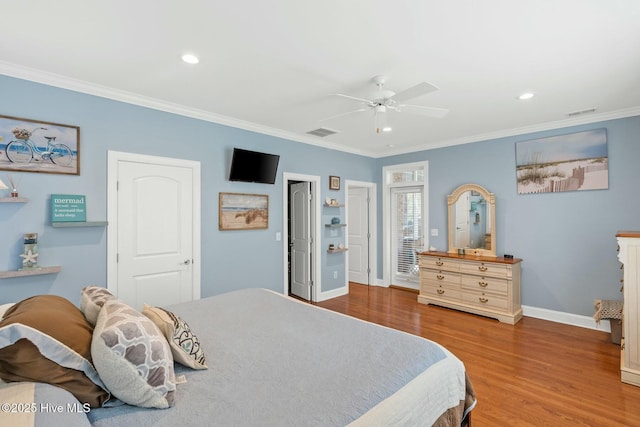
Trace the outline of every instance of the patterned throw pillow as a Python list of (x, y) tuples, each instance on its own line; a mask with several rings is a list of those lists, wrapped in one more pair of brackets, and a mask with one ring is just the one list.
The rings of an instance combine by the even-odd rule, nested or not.
[(207, 369), (206, 360), (198, 338), (191, 330), (189, 326), (182, 318), (168, 310), (158, 307), (153, 307), (145, 304), (142, 313), (154, 322), (166, 338), (170, 346), (175, 361), (185, 366), (195, 369)]
[(104, 304), (107, 300), (116, 298), (106, 288), (93, 285), (85, 287), (81, 290), (81, 294), (80, 309), (89, 323), (93, 326), (95, 326), (98, 315)]
[(165, 408), (173, 405), (176, 384), (171, 351), (165, 338), (152, 321), (126, 304), (116, 299), (106, 300), (99, 314), (93, 336), (91, 351), (94, 364), (103, 382), (113, 395), (128, 404), (142, 407)]

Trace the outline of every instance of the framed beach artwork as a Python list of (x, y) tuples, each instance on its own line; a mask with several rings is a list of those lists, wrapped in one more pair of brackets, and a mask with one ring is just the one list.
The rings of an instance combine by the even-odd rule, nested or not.
[(516, 144), (516, 166), (517, 188), (518, 194), (525, 194), (608, 189), (608, 158), (607, 135), (605, 128), (518, 142)]
[(268, 229), (268, 195), (236, 193), (221, 193), (219, 195), (219, 230), (226, 230)]
[(79, 127), (61, 124), (0, 115), (0, 169), (10, 171), (47, 173), (79, 175), (80, 135)]

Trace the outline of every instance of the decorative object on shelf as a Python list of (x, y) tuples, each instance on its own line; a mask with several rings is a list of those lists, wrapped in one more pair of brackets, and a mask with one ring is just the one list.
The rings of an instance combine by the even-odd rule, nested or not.
[(37, 261), (38, 253), (38, 249), (37, 240), (38, 236), (37, 233), (28, 233), (24, 235), (24, 242), (23, 253), (19, 255), (22, 259), (22, 266), (21, 270), (38, 268)]
[(269, 195), (233, 193), (221, 193), (219, 195), (219, 230), (268, 229), (268, 213), (269, 199)]
[(335, 246), (334, 244), (330, 244), (329, 247), (329, 251), (333, 251), (335, 250)]
[(17, 183), (11, 175), (8, 175), (8, 179), (10, 183), (10, 187), (11, 189), (10, 193), (10, 197), (15, 198), (17, 198), (19, 195), (17, 188), (19, 181)]
[(79, 127), (55, 123), (38, 121), (21, 118), (0, 115), (0, 138), (6, 141), (5, 152), (7, 158), (0, 158), (0, 169), (16, 171), (79, 175), (79, 150), (80, 146), (79, 135)]
[(340, 190), (340, 177), (338, 176), (330, 176), (329, 179), (329, 189), (332, 190)]
[(86, 222), (86, 197), (83, 195), (59, 194), (51, 194), (51, 223), (62, 222)]
[(7, 185), (0, 179), (0, 190), (4, 190), (8, 189)]
[(338, 244), (338, 249), (342, 250), (343, 249), (346, 247), (341, 243)]
[(331, 220), (331, 224), (335, 225), (340, 224), (340, 218), (338, 217), (333, 217)]

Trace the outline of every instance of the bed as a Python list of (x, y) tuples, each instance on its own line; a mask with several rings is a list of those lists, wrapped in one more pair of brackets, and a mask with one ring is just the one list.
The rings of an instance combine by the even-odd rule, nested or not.
[[(177, 362), (173, 366), (176, 386), (170, 391), (171, 401), (167, 409), (152, 409), (120, 403), (114, 395), (115, 406), (85, 408), (80, 401), (74, 415), (81, 415), (88, 425), (99, 427), (128, 426), (218, 425), (223, 426), (362, 426), (415, 425), (459, 426), (468, 422), (476, 399), (462, 362), (441, 345), (425, 339), (353, 318), (301, 302), (264, 289), (246, 289), (164, 308), (187, 323), (198, 339), (200, 354), (206, 355), (206, 369), (193, 369)], [(54, 414), (36, 411), (32, 425), (52, 425)], [(26, 403), (35, 402), (38, 396), (27, 397)], [(97, 368), (106, 385), (106, 376)], [(94, 363), (99, 366), (94, 352)], [(96, 331), (101, 323), (98, 317)], [(0, 401), (4, 401), (0, 388)], [(66, 420), (59, 425), (69, 425)]]

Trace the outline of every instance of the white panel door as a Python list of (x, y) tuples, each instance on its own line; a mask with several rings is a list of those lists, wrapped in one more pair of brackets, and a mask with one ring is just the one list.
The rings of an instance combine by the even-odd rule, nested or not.
[(362, 188), (350, 188), (347, 204), (348, 210), (348, 215), (347, 222), (348, 226), (349, 258), (349, 281), (364, 284), (369, 284), (370, 276), (369, 255), (369, 217), (368, 188)]
[(117, 280), (117, 297), (139, 310), (144, 303), (161, 306), (194, 300), (192, 267), (193, 261), (193, 172), (192, 168), (123, 161), (119, 161), (117, 171), (118, 175), (117, 210), (118, 221), (117, 240), (118, 265)]
[(311, 300), (311, 243), (310, 212), (311, 194), (309, 182), (302, 182), (291, 185), (289, 190), (291, 231), (290, 232), (290, 285), (292, 294), (306, 300)]

